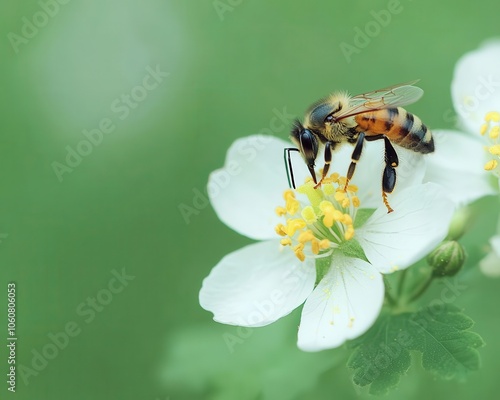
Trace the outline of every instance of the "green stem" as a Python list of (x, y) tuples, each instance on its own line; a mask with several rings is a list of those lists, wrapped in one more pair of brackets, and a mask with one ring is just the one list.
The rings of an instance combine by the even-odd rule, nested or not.
[(400, 299), (401, 299), (403, 291), (405, 281), (408, 269), (404, 269), (406, 270), (403, 270), (400, 276), (399, 283), (398, 281), (397, 298)]
[(416, 300), (426, 291), (433, 281), (434, 277), (435, 276), (431, 274), (427, 281), (411, 296), (408, 302), (410, 303)]
[(388, 291), (386, 289), (385, 296), (385, 297), (390, 305), (392, 306), (396, 306), (397, 304), (396, 300), (392, 297)]
[(385, 276), (383, 277), (385, 289), (385, 297), (390, 305), (393, 306), (397, 305), (397, 303), (393, 296), (391, 296), (390, 291), (390, 286), (388, 282), (386, 277)]

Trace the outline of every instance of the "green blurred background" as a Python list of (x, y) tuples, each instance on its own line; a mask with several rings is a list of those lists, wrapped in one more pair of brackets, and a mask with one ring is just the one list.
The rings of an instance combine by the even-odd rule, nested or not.
[[(180, 205), (192, 206), (196, 191), (204, 192), (209, 172), (223, 165), (226, 150), (234, 139), (267, 129), (275, 108), (300, 116), (309, 104), (337, 88), (357, 93), (418, 78), (427, 95), (411, 108), (432, 128), (453, 127), (450, 85), (454, 64), (462, 54), (477, 47), (483, 40), (499, 35), (500, 3), (488, 1), (400, 1), (387, 24), (347, 61), (340, 43), (354, 44), (355, 29), (376, 20), (372, 12), (388, 9), (388, 1), (247, 1), (75, 0), (56, 6), (45, 0), (52, 16), (40, 15), (44, 7), (36, 1), (2, 2), (0, 9), (1, 188), (0, 245), (2, 302), (1, 321), (6, 321), (6, 282), (17, 282), (17, 363), (31, 368), (32, 358), (52, 341), (48, 335), (62, 332), (68, 322), (74, 321), (81, 331), (40, 370), (24, 379), (18, 370), (16, 394), (10, 394), (2, 383), (2, 398), (66, 400), (71, 399), (345, 399), (363, 397), (365, 391), (354, 387), (345, 364), (345, 350), (307, 354), (295, 349), (298, 312), (269, 327), (251, 331), (230, 351), (223, 338), (237, 334), (236, 328), (218, 325), (198, 304), (198, 292), (203, 278), (223, 255), (251, 242), (222, 225), (208, 204), (186, 219), (179, 210)], [(437, 381), (414, 365), (391, 398), (494, 398), (498, 391), (497, 360), (500, 353), (498, 305), (500, 283), (471, 270), (467, 291), (455, 302), (477, 321), (475, 328), (489, 344), (482, 352), (485, 367), (465, 384)], [(65, 164), (68, 146), (74, 150), (84, 138), (82, 131), (95, 129), (108, 117), (115, 128), (58, 179), (53, 162)], [(477, 221), (468, 237), (472, 270), (495, 226), (494, 217)], [(134, 278), (110, 299), (105, 292), (114, 275), (123, 271)], [(140, 89), (149, 67), (168, 73), (152, 90)], [(81, 304), (100, 294), (102, 308), (90, 319), (90, 306)], [(35, 31), (23, 28), (32, 38), (22, 39), (23, 26), (33, 19), (42, 26)], [(480, 202), (478, 209), (493, 208), (496, 203), (492, 199)], [(123, 94), (142, 99), (124, 107)], [(8, 370), (4, 348), (0, 365), (2, 375)], [(286, 139), (288, 127), (273, 134)]]

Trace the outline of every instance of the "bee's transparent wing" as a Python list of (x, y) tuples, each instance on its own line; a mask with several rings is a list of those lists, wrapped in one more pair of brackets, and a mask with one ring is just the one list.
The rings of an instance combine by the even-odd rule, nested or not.
[(421, 98), (424, 90), (412, 85), (418, 81), (412, 81), (410, 82), (404, 83), (366, 93), (357, 95), (350, 99), (349, 107), (347, 107), (335, 115), (336, 121), (355, 115), (367, 112), (412, 104)]

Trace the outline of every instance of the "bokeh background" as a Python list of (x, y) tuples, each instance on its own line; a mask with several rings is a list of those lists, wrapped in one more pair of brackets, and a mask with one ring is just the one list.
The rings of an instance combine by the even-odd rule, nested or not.
[[(367, 396), (352, 384), (344, 349), (308, 354), (295, 348), (299, 311), (271, 326), (242, 333), (235, 328), (216, 324), (198, 304), (198, 292), (204, 277), (223, 255), (251, 242), (226, 228), (202, 199), (209, 172), (223, 165), (226, 150), (234, 139), (265, 130), (278, 109), (300, 117), (309, 104), (334, 90), (343, 89), (358, 93), (418, 78), (426, 96), (410, 108), (432, 128), (449, 128), (455, 125), (449, 87), (457, 58), (490, 37), (499, 36), (500, 3), (489, 1), (377, 0), (331, 1), (268, 1), (224, 0), (180, 1), (146, 0), (70, 1), (63, 3), (28, 1), (0, 4), (0, 111), (1, 118), (0, 189), (1, 331), (6, 335), (7, 282), (17, 283), (17, 362), (31, 369), (34, 356), (72, 321), (80, 330), (54, 357), (25, 376), (18, 370), (16, 394), (8, 393), (6, 383), (1, 384), (2, 398), (66, 400), (71, 399), (171, 400), (188, 399), (347, 399)], [(464, 241), (469, 247), (467, 290), (455, 300), (476, 322), (475, 330), (484, 336), (488, 346), (481, 350), (484, 367), (464, 384), (436, 380), (415, 364), (390, 398), (494, 398), (498, 393), (498, 357), (500, 353), (498, 305), (500, 282), (480, 275), (475, 265), (496, 225), (491, 215), (475, 221)], [(390, 7), (400, 10), (363, 46), (346, 58), (340, 44), (354, 45), (356, 26), (362, 30), (375, 19), (373, 13)], [(85, 138), (83, 131), (98, 128), (104, 119), (115, 128), (97, 144), (82, 150), (87, 153), (57, 176), (55, 170)], [(117, 293), (106, 292), (114, 275), (124, 272), (130, 277)], [(476, 204), (476, 210), (493, 209), (497, 203), (491, 198)], [(0, 366), (2, 377), (8, 371), (4, 346)], [(163, 71), (145, 82), (149, 89), (139, 88), (152, 70)], [(225, 339), (234, 334), (241, 340), (228, 348)], [(179, 210), (185, 205), (196, 210), (187, 217)], [(94, 316), (88, 299), (99, 298)], [(286, 139), (288, 127), (272, 133)], [(29, 30), (34, 20), (42, 27)]]

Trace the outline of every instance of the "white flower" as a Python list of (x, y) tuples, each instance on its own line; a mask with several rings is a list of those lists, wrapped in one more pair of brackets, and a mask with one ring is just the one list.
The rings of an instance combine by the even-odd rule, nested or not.
[(490, 239), (490, 243), (492, 250), (480, 263), (480, 268), (483, 273), (488, 276), (493, 277), (500, 277), (500, 235), (496, 235)]
[[(275, 138), (257, 135), (237, 140), (228, 151), (225, 167), (212, 173), (209, 182), (211, 196), (210, 200), (220, 219), (235, 231), (254, 239), (263, 240), (226, 255), (203, 282), (199, 297), (201, 306), (214, 314), (214, 320), (226, 324), (253, 327), (265, 326), (288, 314), (304, 302), (298, 337), (298, 347), (309, 352), (336, 347), (364, 333), (376, 320), (384, 301), (383, 274), (406, 268), (430, 252), (446, 235), (454, 206), (439, 186), (431, 183), (420, 185), (424, 169), (421, 158), (401, 150), (400, 157), (414, 160), (398, 171), (398, 186), (389, 199), (394, 212), (389, 214), (381, 199), (381, 176), (383, 168), (383, 148), (374, 142), (367, 144), (347, 193), (335, 190), (344, 182), (336, 175), (318, 191), (307, 183), (295, 192), (288, 189), (282, 154), (288, 143)], [(345, 146), (334, 155), (333, 170), (347, 170), (350, 160), (351, 146)], [(357, 226), (365, 205), (378, 207), (365, 222)], [(348, 246), (358, 252), (361, 247), (369, 262), (348, 255)], [(296, 163), (294, 170), (297, 183), (301, 172), (306, 170), (305, 165)], [(317, 257), (322, 257), (323, 263), (316, 264)]]
[(428, 157), (427, 172), (425, 180), (435, 182), (444, 185), (457, 204), (466, 204), (486, 195), (496, 193), (489, 181), (492, 172), (500, 177), (500, 141), (499, 137), (500, 129), (500, 41), (495, 41), (486, 44), (479, 49), (466, 54), (457, 62), (451, 87), (452, 98), (459, 124), (465, 132), (449, 131), (435, 131), (436, 152)]

